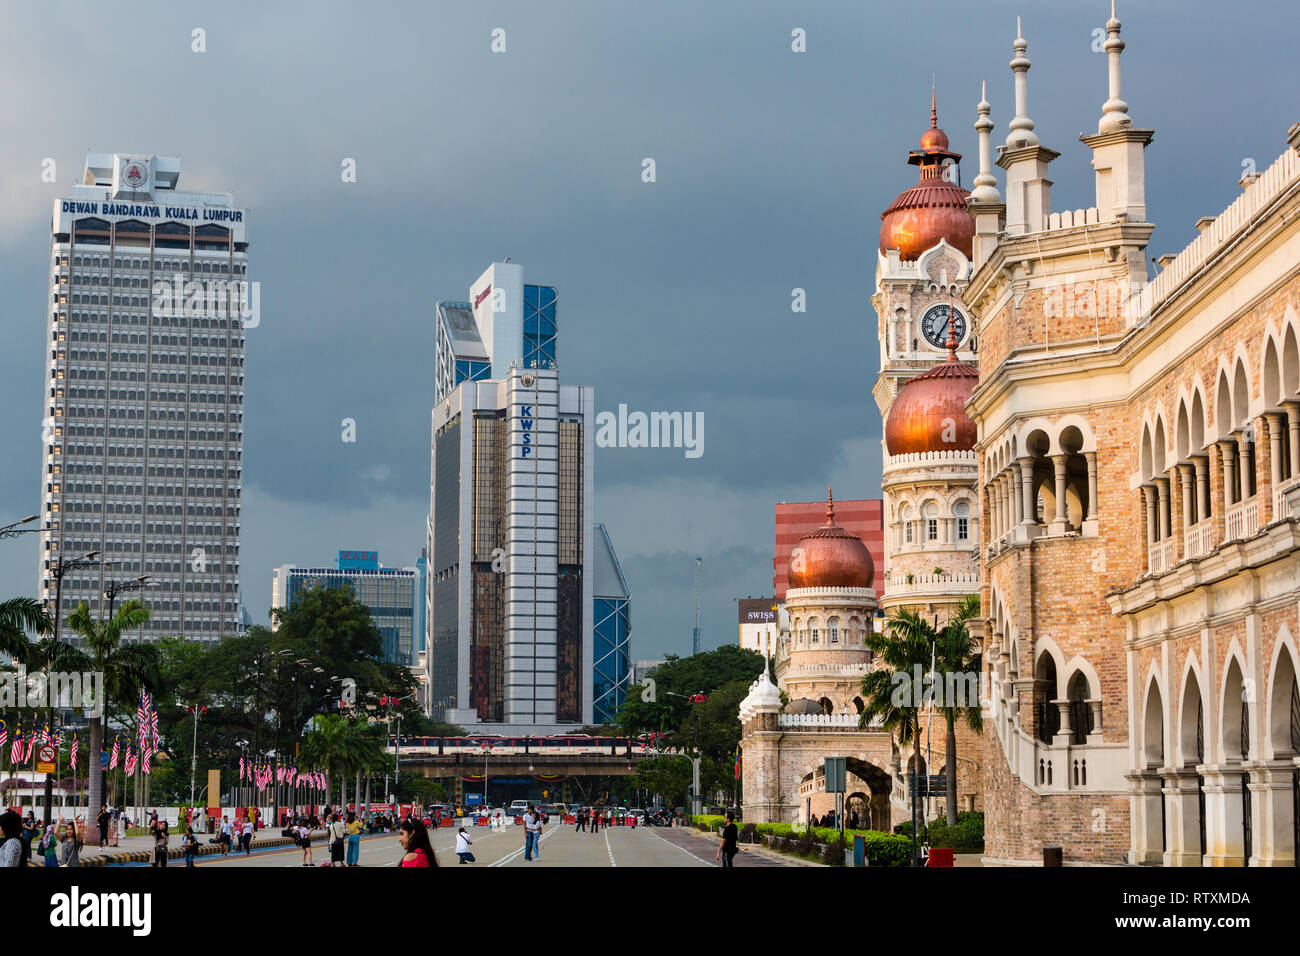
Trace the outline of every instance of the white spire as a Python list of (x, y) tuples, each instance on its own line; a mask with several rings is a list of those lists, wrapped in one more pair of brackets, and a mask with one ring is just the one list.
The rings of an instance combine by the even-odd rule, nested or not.
[(1109, 78), (1109, 98), (1103, 105), (1103, 114), (1100, 119), (1098, 129), (1099, 133), (1113, 132), (1130, 128), (1133, 122), (1128, 114), (1128, 105), (1121, 97), (1121, 67), (1120, 54), (1126, 45), (1120, 36), (1121, 23), (1116, 17), (1114, 0), (1111, 1), (1111, 16), (1106, 25), (1108, 36), (1104, 46), (1108, 56)]
[(1021, 21), (1019, 14), (1017, 20), (1017, 37), (1013, 44), (1014, 55), (1009, 64), (1015, 76), (1015, 104), (1016, 114), (1010, 123), (1010, 132), (1006, 141), (1007, 148), (1016, 149), (1038, 145), (1038, 138), (1033, 132), (1034, 124), (1027, 114), (1027, 74), (1032, 62), (1026, 57), (1027, 43), (1022, 36)]
[(972, 202), (996, 204), (1002, 202), (997, 187), (997, 181), (991, 172), (991, 156), (990, 133), (995, 127), (990, 118), (991, 105), (987, 100), (986, 83), (982, 82), (981, 100), (977, 106), (979, 117), (974, 125), (979, 137), (979, 172), (974, 181), (974, 189), (970, 197)]

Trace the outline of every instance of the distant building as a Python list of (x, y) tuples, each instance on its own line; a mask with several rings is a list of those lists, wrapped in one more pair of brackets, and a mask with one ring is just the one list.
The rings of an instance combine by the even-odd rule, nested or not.
[[(775, 600), (784, 601), (787, 588), (787, 570), (792, 550), (804, 535), (822, 525), (826, 516), (826, 500), (811, 502), (781, 503), (775, 506), (775, 548), (773, 562)], [(878, 568), (885, 568), (883, 502), (880, 498), (863, 500), (842, 500), (835, 503), (836, 518), (844, 529), (864, 542)]]
[(375, 551), (338, 551), (335, 569), (303, 568), (291, 565), (282, 566), (274, 570), (272, 604), (274, 608), (290, 607), (305, 590), (316, 587), (350, 588), (359, 602), (368, 608), (382, 636), (382, 657), (384, 661), (414, 666), (418, 658), (418, 649), (414, 645), (414, 632), (417, 572), (410, 568), (397, 569), (381, 567)]
[(631, 665), (631, 685), (635, 686), (643, 683), (644, 679), (652, 675), (659, 667), (665, 663), (665, 659), (652, 659), (650, 660), (632, 660)]
[(763, 635), (769, 635), (769, 647), (774, 647), (780, 634), (776, 599), (772, 597), (739, 599), (739, 647), (763, 653)]
[(605, 526), (597, 522), (593, 540), (595, 544), (593, 603), (593, 718), (596, 723), (612, 722), (620, 709), (631, 681), (630, 642), (630, 593)]

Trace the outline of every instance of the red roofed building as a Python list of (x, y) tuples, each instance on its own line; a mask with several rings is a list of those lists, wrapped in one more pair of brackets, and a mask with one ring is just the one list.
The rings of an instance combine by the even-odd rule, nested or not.
[[(775, 512), (774, 593), (777, 601), (784, 601), (788, 585), (787, 574), (791, 551), (797, 546), (801, 538), (825, 524), (827, 503), (824, 499), (819, 501), (776, 504)], [(836, 524), (862, 540), (868, 548), (876, 569), (885, 568), (883, 509), (883, 502), (879, 499), (836, 500), (834, 506)], [(883, 592), (882, 572), (878, 569), (875, 587), (878, 594)]]

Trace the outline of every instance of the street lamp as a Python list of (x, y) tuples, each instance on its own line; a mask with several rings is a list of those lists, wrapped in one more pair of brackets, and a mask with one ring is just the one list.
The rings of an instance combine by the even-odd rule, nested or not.
[[(56, 583), (53, 644), (55, 650), (59, 642), (59, 634), (61, 618), (61, 594), (63, 578), (69, 572), (93, 565), (100, 552), (96, 550), (66, 561), (61, 553), (57, 564), (52, 570)], [(51, 824), (53, 791), (53, 777), (47, 773), (45, 778), (44, 799), (44, 823), (47, 827)], [(54, 720), (53, 696), (51, 693), (47, 699), (47, 725), (52, 733)], [(50, 690), (49, 673), (49, 662), (46, 664), (47, 694)]]
[(40, 515), (31, 515), (20, 520), (4, 526), (0, 526), (0, 539), (14, 537), (24, 533), (32, 533), (44, 530), (40, 527), (32, 528), (22, 528), (21, 525), (27, 524), (38, 519)]

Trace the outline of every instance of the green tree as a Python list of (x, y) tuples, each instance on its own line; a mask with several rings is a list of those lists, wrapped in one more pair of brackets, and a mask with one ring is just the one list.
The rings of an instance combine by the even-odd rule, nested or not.
[[(133, 700), (141, 687), (158, 690), (157, 650), (148, 644), (121, 644), (123, 632), (135, 630), (151, 618), (150, 609), (138, 599), (129, 599), (122, 604), (110, 620), (101, 620), (92, 616), (88, 604), (83, 601), (68, 617), (68, 627), (81, 638), (84, 650), (70, 647), (58, 655), (62, 663), (74, 669), (103, 673), (105, 699), (95, 702), (102, 712), (109, 698), (125, 703)], [(99, 756), (103, 743), (103, 717), (98, 713), (89, 718), (89, 751), (86, 761), (91, 768), (89, 793), (90, 817), (94, 816), (104, 801), (103, 776), (99, 771)]]
[(624, 733), (633, 734), (648, 732), (665, 733), (680, 727), (689, 714), (692, 704), (689, 697), (701, 693), (708, 695), (729, 682), (742, 681), (746, 687), (762, 673), (764, 659), (760, 653), (733, 645), (725, 646), (682, 659), (672, 654), (651, 675), (654, 685), (654, 701), (642, 700), (643, 692), (648, 685), (631, 687), (614, 722)]
[[(982, 714), (977, 692), (974, 700), (967, 699), (964, 692), (974, 686), (977, 691), (980, 672), (980, 642), (969, 632), (969, 622), (979, 616), (981, 599), (977, 593), (967, 595), (937, 637), (935, 652), (935, 672), (936, 708), (943, 713), (946, 725), (945, 748), (946, 774), (946, 822), (949, 827), (956, 827), (958, 822), (957, 799), (957, 766), (956, 723), (962, 719), (974, 733), (982, 733)], [(968, 675), (976, 676), (973, 682), (967, 680)]]
[(46, 634), (52, 631), (52, 623), (42, 604), (33, 598), (18, 597), (0, 602), (0, 653), (9, 656), (15, 663), (26, 664), (31, 648), (31, 642), (27, 635), (28, 630), (37, 634)]
[(668, 755), (646, 759), (638, 764), (635, 772), (628, 780), (630, 786), (663, 796), (673, 804), (684, 800), (692, 777), (692, 767), (690, 759), (684, 755)]

